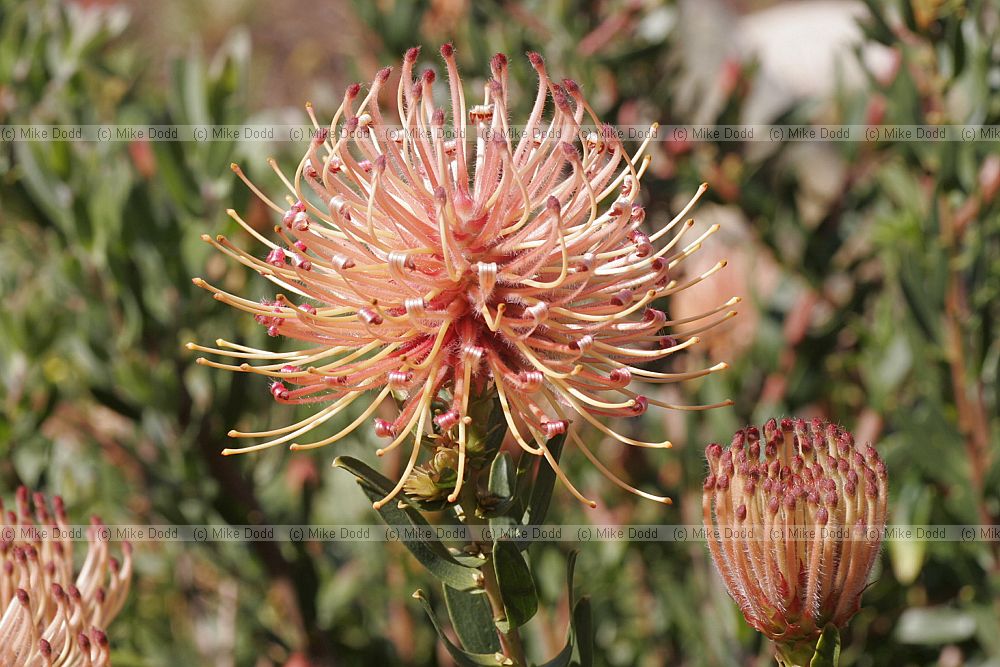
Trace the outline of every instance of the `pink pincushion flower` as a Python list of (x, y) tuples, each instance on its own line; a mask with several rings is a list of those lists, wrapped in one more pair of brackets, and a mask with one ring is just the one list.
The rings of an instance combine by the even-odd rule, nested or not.
[[(380, 455), (411, 439), (411, 451), (402, 480), (382, 504), (398, 493), (417, 463), (425, 432), (433, 425), (453, 435), (459, 452), (456, 499), (464, 476), (470, 399), (495, 391), (514, 439), (526, 452), (546, 458), (573, 493), (582, 498), (560, 471), (545, 442), (562, 432), (619, 486), (636, 491), (609, 473), (574, 431), (574, 424), (585, 423), (626, 444), (666, 448), (670, 442), (642, 442), (610, 430), (599, 418), (640, 416), (649, 406), (699, 409), (713, 406), (676, 406), (634, 391), (634, 379), (655, 383), (675, 382), (726, 368), (724, 363), (695, 372), (673, 374), (644, 370), (634, 364), (661, 359), (697, 343), (697, 333), (730, 316), (735, 299), (685, 320), (672, 321), (652, 303), (702, 280), (725, 265), (722, 261), (701, 275), (676, 279), (677, 268), (712, 232), (682, 243), (691, 221), (680, 223), (705, 188), (674, 219), (652, 233), (643, 232), (644, 210), (638, 203), (639, 182), (648, 164), (647, 142), (630, 156), (615, 131), (600, 122), (573, 81), (553, 82), (539, 54), (528, 54), (540, 81), (534, 106), (524, 126), (509, 125), (507, 59), (495, 55), (481, 104), (467, 105), (451, 45), (442, 47), (450, 92), (450, 109), (435, 105), (432, 69), (414, 78), (418, 48), (405, 54), (393, 114), (385, 118), (377, 102), (390, 77), (390, 68), (379, 71), (366, 94), (352, 84), (328, 127), (322, 129), (308, 106), (317, 132), (292, 178), (272, 165), (289, 190), (284, 205), (267, 197), (234, 165), (234, 170), (280, 219), (276, 243), (257, 233), (233, 212), (229, 214), (268, 249), (262, 261), (222, 237), (206, 240), (276, 284), (282, 293), (262, 304), (235, 296), (196, 278), (220, 300), (253, 314), (270, 334), (307, 343), (297, 352), (268, 352), (222, 341), (218, 348), (190, 347), (243, 361), (239, 366), (202, 360), (207, 365), (270, 376), (272, 395), (280, 402), (325, 404), (312, 417), (291, 426), (262, 433), (230, 432), (235, 437), (268, 437), (266, 442), (224, 453), (246, 452), (286, 443), (299, 450), (333, 443), (367, 421), (390, 397), (403, 398), (395, 419), (374, 418), (375, 433), (389, 440)], [(372, 392), (377, 395), (354, 421), (331, 436), (301, 444), (302, 437)], [(668, 336), (666, 327), (691, 325)], [(432, 414), (432, 401), (448, 406)]]
[(829, 623), (841, 628), (858, 611), (870, 572), (877, 557), (886, 520), (888, 484), (886, 466), (873, 446), (857, 446), (850, 432), (817, 418), (809, 421), (787, 419), (767, 421), (762, 432), (754, 426), (738, 431), (727, 449), (713, 443), (706, 450), (709, 472), (704, 484), (703, 513), (711, 556), (728, 590), (749, 624), (777, 643), (782, 664), (806, 664), (786, 658), (804, 648), (808, 657), (820, 633)]
[(109, 642), (103, 630), (119, 612), (127, 597), (132, 571), (131, 547), (127, 542), (123, 546), (124, 560), (120, 562), (109, 554), (108, 539), (102, 539), (100, 520), (95, 518), (88, 532), (88, 549), (80, 572), (74, 576), (73, 541), (61, 500), (57, 495), (54, 500), (55, 515), (49, 514), (47, 498), (38, 492), (30, 500), (27, 488), (21, 487), (16, 495), (16, 511), (5, 511), (0, 504), (0, 664), (33, 666), (58, 665), (91, 665), (98, 667), (110, 665)]

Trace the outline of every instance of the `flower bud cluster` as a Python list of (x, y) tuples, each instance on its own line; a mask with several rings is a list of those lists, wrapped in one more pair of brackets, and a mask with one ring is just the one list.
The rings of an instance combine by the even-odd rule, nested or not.
[(457, 479), (458, 459), (458, 453), (456, 449), (450, 446), (444, 445), (437, 448), (433, 456), (426, 464), (416, 466), (404, 482), (403, 490), (407, 495), (423, 501), (432, 501), (444, 499), (453, 491)]

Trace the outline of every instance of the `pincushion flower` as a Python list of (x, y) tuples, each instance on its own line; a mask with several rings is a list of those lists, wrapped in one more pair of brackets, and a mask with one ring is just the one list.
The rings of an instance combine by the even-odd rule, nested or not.
[(119, 612), (127, 597), (132, 571), (131, 546), (125, 542), (122, 562), (109, 555), (108, 541), (100, 538), (101, 523), (96, 517), (88, 531), (88, 551), (78, 574), (74, 576), (73, 541), (61, 499), (53, 498), (54, 515), (49, 513), (47, 500), (42, 494), (34, 493), (32, 510), (27, 489), (21, 487), (16, 496), (16, 510), (5, 512), (0, 502), (0, 559), (3, 568), (0, 577), (0, 664), (39, 667), (51, 665), (91, 665), (98, 667), (110, 664), (108, 637), (103, 630)]
[[(546, 442), (564, 433), (599, 469), (624, 488), (638, 492), (610, 472), (576, 434), (575, 427), (584, 423), (627, 445), (668, 448), (669, 442), (644, 442), (613, 431), (600, 418), (640, 416), (650, 406), (696, 410), (711, 406), (678, 406), (638, 392), (635, 380), (667, 384), (725, 369), (725, 364), (683, 374), (641, 369), (637, 364), (665, 358), (698, 343), (697, 333), (732, 315), (735, 299), (692, 317), (673, 321), (653, 303), (705, 279), (725, 265), (721, 262), (702, 274), (680, 278), (679, 266), (713, 231), (685, 239), (691, 221), (682, 221), (705, 188), (671, 221), (647, 234), (638, 197), (640, 180), (649, 163), (648, 139), (630, 156), (615, 130), (601, 123), (573, 80), (552, 81), (539, 54), (527, 55), (540, 80), (532, 109), (523, 126), (511, 125), (508, 109), (508, 60), (502, 53), (493, 57), (481, 104), (468, 105), (450, 44), (441, 49), (447, 73), (450, 104), (446, 109), (435, 104), (432, 69), (414, 77), (418, 48), (405, 53), (394, 109), (384, 113), (378, 103), (390, 78), (390, 67), (379, 71), (365, 95), (360, 85), (350, 85), (329, 125), (323, 128), (307, 106), (317, 132), (291, 178), (271, 163), (288, 190), (284, 202), (267, 197), (234, 165), (234, 170), (278, 217), (274, 241), (258, 233), (234, 212), (229, 214), (267, 249), (257, 257), (223, 237), (206, 238), (221, 251), (263, 275), (282, 291), (263, 303), (230, 294), (200, 279), (194, 280), (224, 302), (254, 315), (272, 336), (283, 336), (306, 344), (294, 352), (270, 352), (220, 340), (216, 349), (192, 344), (191, 348), (235, 359), (234, 363), (199, 360), (208, 365), (267, 376), (277, 402), (325, 404), (313, 416), (287, 427), (254, 433), (232, 431), (233, 438), (262, 437), (267, 441), (223, 453), (247, 452), (286, 443), (294, 450), (318, 447), (335, 442), (371, 419), (381, 404), (397, 399), (401, 406), (393, 420), (374, 418), (374, 432), (388, 440), (380, 455), (411, 441), (407, 466), (397, 486), (377, 507), (397, 494), (418, 462), (426, 431), (446, 432), (457, 444), (458, 468), (451, 502), (458, 498), (466, 464), (470, 400), (496, 393), (513, 440), (526, 452), (545, 458), (572, 492), (587, 502), (564, 476)], [(301, 439), (363, 397), (374, 395), (366, 408), (345, 428), (310, 443)]]
[(785, 419), (778, 422), (772, 418), (765, 424), (763, 442), (756, 426), (738, 431), (728, 449), (712, 443), (706, 450), (709, 472), (704, 485), (703, 514), (711, 555), (731, 597), (736, 601), (748, 623), (777, 644), (779, 661), (788, 665), (807, 664), (813, 646), (828, 623), (841, 628), (856, 613), (871, 570), (880, 549), (888, 499), (886, 467), (873, 446), (857, 447), (851, 434), (840, 427), (818, 419), (810, 421)]

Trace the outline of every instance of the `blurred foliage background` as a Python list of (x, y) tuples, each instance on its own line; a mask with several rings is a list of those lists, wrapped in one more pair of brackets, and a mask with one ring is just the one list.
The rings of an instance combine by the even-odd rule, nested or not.
[[(863, 440), (877, 441), (890, 470), (892, 523), (1000, 524), (1000, 142), (655, 142), (655, 159), (643, 187), (650, 224), (665, 220), (705, 180), (713, 187), (696, 213), (700, 225), (722, 224), (704, 261), (731, 260), (722, 277), (669, 303), (675, 316), (736, 294), (744, 298), (741, 315), (680, 366), (725, 359), (733, 366), (726, 374), (671, 390), (689, 402), (734, 398), (735, 408), (680, 416), (652, 411), (628, 427), (650, 436), (671, 435), (673, 452), (601, 447), (611, 467), (676, 499), (669, 509), (622, 495), (587, 465), (566, 461), (587, 494), (604, 501), (592, 512), (558, 491), (550, 522), (699, 523), (704, 445), (772, 415), (823, 416), (843, 423)], [(524, 91), (533, 88), (533, 71), (517, 57), (529, 48), (545, 53), (550, 71), (577, 79), (605, 121), (627, 124), (775, 122), (1000, 124), (1000, 8), (995, 1), (898, 0), (885, 3), (607, 0), (601, 2), (397, 1), (149, 3), (0, 0), (0, 123), (231, 123), (302, 120), (305, 100), (329, 114), (348, 82), (365, 81), (415, 43), (427, 46), (422, 63), (436, 67), (435, 46), (453, 39), (469, 87), (480, 83), (496, 50), (513, 55), (512, 78)], [(266, 294), (265, 282), (213, 255), (200, 234), (235, 231), (224, 210), (233, 206), (261, 226), (271, 222), (227, 168), (236, 159), (265, 190), (275, 184), (264, 159), (296, 160), (301, 147), (286, 143), (11, 142), (0, 146), (0, 487), (8, 498), (19, 483), (64, 495), (72, 518), (100, 514), (107, 523), (371, 523), (376, 517), (350, 476), (329, 466), (339, 452), (371, 460), (374, 446), (362, 435), (331, 450), (221, 458), (228, 428), (288, 422), (261, 382), (197, 367), (184, 342), (222, 337), (261, 343), (263, 330), (194, 288), (189, 279), (198, 274), (241, 294)], [(111, 630), (116, 665), (449, 665), (411, 592), (427, 580), (403, 549), (395, 544), (142, 544), (133, 595)], [(599, 665), (766, 665), (772, 659), (718, 582), (702, 543), (585, 544), (577, 569), (593, 604)], [(886, 545), (863, 608), (844, 636), (843, 665), (1000, 665), (1000, 544), (908, 542)], [(528, 627), (530, 653), (540, 661), (561, 648), (567, 620), (564, 573), (567, 544), (532, 546), (542, 611)]]

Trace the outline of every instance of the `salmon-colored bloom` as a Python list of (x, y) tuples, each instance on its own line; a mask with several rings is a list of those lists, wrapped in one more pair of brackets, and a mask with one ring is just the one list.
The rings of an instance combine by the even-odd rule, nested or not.
[[(420, 458), (421, 442), (429, 428), (450, 433), (458, 448), (457, 483), (449, 499), (457, 498), (464, 476), (470, 399), (496, 392), (513, 438), (526, 452), (546, 458), (573, 493), (582, 498), (561, 473), (545, 442), (562, 432), (605, 473), (625, 488), (634, 489), (609, 473), (573, 430), (575, 424), (588, 424), (623, 443), (645, 447), (669, 447), (669, 442), (642, 442), (610, 430), (599, 418), (640, 416), (650, 405), (691, 410), (709, 406), (677, 406), (638, 392), (633, 381), (674, 382), (724, 369), (726, 364), (683, 374), (640, 369), (636, 364), (661, 359), (698, 343), (697, 333), (732, 315), (733, 299), (693, 317), (672, 321), (653, 303), (708, 277), (725, 265), (721, 261), (703, 274), (680, 278), (679, 266), (714, 230), (687, 240), (685, 216), (705, 188), (671, 222), (644, 232), (645, 209), (638, 203), (639, 182), (649, 163), (645, 142), (630, 156), (616, 131), (600, 122), (573, 80), (552, 81), (539, 54), (527, 55), (540, 80), (532, 111), (522, 126), (511, 125), (508, 103), (508, 59), (500, 53), (492, 59), (481, 103), (468, 105), (450, 44), (441, 49), (447, 74), (451, 105), (439, 108), (433, 94), (434, 70), (414, 76), (418, 48), (405, 54), (394, 107), (385, 116), (377, 103), (390, 79), (390, 68), (380, 70), (366, 93), (353, 84), (327, 127), (321, 127), (308, 107), (317, 132), (291, 178), (272, 165), (289, 190), (284, 203), (267, 197), (234, 166), (235, 171), (281, 220), (272, 241), (229, 213), (267, 249), (260, 259), (222, 237), (206, 240), (276, 284), (282, 293), (262, 303), (234, 296), (197, 279), (220, 300), (254, 315), (270, 334), (308, 343), (295, 352), (268, 352), (222, 341), (217, 348), (189, 347), (242, 361), (238, 364), (202, 363), (271, 377), (271, 392), (278, 402), (326, 404), (308, 419), (284, 428), (256, 433), (231, 432), (234, 437), (264, 437), (265, 442), (225, 453), (245, 452), (286, 443), (299, 450), (332, 443), (372, 418), (379, 406), (395, 397), (403, 405), (393, 420), (374, 419), (374, 431), (389, 441), (379, 455), (409, 442), (411, 448), (403, 478), (382, 504), (398, 493)], [(357, 419), (331, 436), (303, 443), (302, 437), (372, 392), (375, 397)]]
[(850, 432), (822, 420), (770, 420), (765, 424), (763, 442), (756, 426), (740, 430), (726, 450), (714, 443), (707, 448), (709, 474), (704, 484), (703, 511), (711, 555), (729, 593), (739, 606), (748, 623), (778, 644), (779, 656), (794, 656), (799, 649), (810, 649), (828, 623), (841, 628), (857, 612), (868, 577), (880, 549), (888, 499), (886, 467), (873, 446), (857, 447)]
[(34, 493), (32, 509), (28, 491), (23, 487), (18, 490), (15, 510), (5, 512), (0, 502), (0, 560), (2, 568), (0, 579), (0, 664), (39, 667), (51, 665), (91, 665), (101, 667), (110, 664), (108, 639), (104, 630), (121, 609), (127, 597), (132, 571), (131, 548), (127, 542), (123, 546), (123, 562), (110, 556), (106, 536), (101, 535), (102, 525), (96, 517), (88, 531), (88, 550), (79, 574), (74, 575), (73, 550), (74, 534), (70, 531), (61, 499), (54, 497), (54, 515), (50, 514), (45, 496)]

